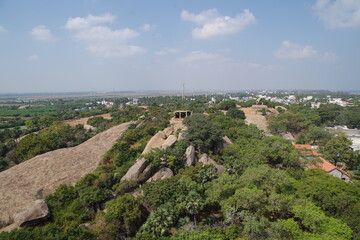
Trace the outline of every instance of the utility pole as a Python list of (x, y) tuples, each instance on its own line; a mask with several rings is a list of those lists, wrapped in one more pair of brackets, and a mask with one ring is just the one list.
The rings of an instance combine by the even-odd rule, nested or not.
[(184, 100), (184, 93), (185, 83), (183, 83), (182, 86), (183, 87), (182, 90), (182, 100)]

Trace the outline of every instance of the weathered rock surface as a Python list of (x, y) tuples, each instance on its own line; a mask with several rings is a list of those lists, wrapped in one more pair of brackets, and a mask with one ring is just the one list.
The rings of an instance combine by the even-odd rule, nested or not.
[(171, 147), (176, 143), (177, 139), (178, 138), (174, 135), (169, 135), (168, 137), (162, 145), (161, 148), (164, 149)]
[(221, 140), (217, 145), (217, 149), (219, 150), (223, 149), (228, 146), (233, 144), (231, 140), (226, 136), (223, 136), (222, 138), (222, 142)]
[(23, 212), (34, 207), (35, 202), (39, 197), (39, 189), (43, 189), (41, 195), (45, 196), (53, 192), (61, 184), (65, 184), (74, 185), (82, 176), (95, 170), (101, 161), (103, 155), (109, 150), (119, 137), (128, 127), (133, 122), (128, 122), (107, 130), (97, 135), (85, 142), (75, 147), (55, 150), (35, 157), (0, 173), (0, 229), (14, 223), (16, 214)]
[(152, 148), (153, 149), (156, 148), (160, 148), (165, 141), (166, 137), (166, 134), (162, 131), (160, 131), (156, 134), (150, 139), (142, 153), (142, 154), (146, 154), (150, 152)]
[(223, 146), (224, 148), (229, 145), (232, 145), (234, 143), (226, 136), (225, 136), (221, 139), (223, 139)]
[(141, 158), (137, 160), (134, 165), (132, 165), (125, 175), (122, 177), (121, 181), (128, 180), (133, 180), (137, 179), (144, 170), (145, 170), (149, 163), (145, 158)]
[(29, 208), (21, 212), (15, 214), (14, 217), (14, 221), (16, 225), (20, 227), (25, 226), (33, 226), (42, 221), (46, 219), (49, 215), (49, 210), (47, 205), (43, 199), (39, 199), (34, 201), (33, 205)]
[(151, 166), (149, 166), (151, 165), (147, 166), (144, 170), (139, 176), (139, 178), (143, 181), (144, 181), (150, 178), (153, 173), (154, 175), (154, 172), (159, 168)]
[(154, 174), (154, 175), (150, 178), (145, 182), (150, 182), (163, 179), (169, 178), (174, 176), (174, 175), (171, 169), (166, 167), (162, 167), (159, 171)]
[(185, 126), (184, 125), (181, 129), (181, 130), (178, 136), (178, 141), (185, 139), (185, 136), (186, 138), (188, 128)]
[(295, 139), (293, 135), (289, 132), (285, 133), (282, 133), (281, 136), (283, 138), (289, 140), (293, 143), (295, 143)]
[(163, 132), (165, 133), (166, 137), (169, 137), (171, 133), (172, 134), (174, 131), (174, 126), (170, 126), (170, 127), (164, 129)]
[(95, 131), (97, 130), (97, 128), (87, 124), (84, 124), (84, 129), (90, 131), (88, 130)]
[(192, 166), (196, 163), (195, 148), (194, 146), (191, 146), (187, 147), (185, 154), (186, 160), (185, 165), (188, 166)]
[(210, 164), (216, 165), (214, 166), (217, 168), (218, 172), (218, 174), (220, 174), (225, 171), (225, 168), (224, 167), (213, 160), (205, 153), (204, 153), (199, 160), (199, 162), (203, 163), (203, 166)]

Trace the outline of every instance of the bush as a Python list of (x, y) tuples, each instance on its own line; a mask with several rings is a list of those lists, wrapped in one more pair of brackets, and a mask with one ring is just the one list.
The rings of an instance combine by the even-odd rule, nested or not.
[(227, 115), (228, 116), (232, 118), (240, 119), (244, 119), (243, 120), (247, 117), (245, 117), (245, 113), (241, 110), (239, 110), (235, 108), (232, 108), (228, 110)]

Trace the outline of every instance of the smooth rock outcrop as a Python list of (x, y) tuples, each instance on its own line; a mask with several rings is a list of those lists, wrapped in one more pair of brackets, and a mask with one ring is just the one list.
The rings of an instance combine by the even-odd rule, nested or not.
[(174, 175), (171, 169), (166, 167), (163, 167), (158, 171), (150, 178), (145, 182), (150, 182), (163, 179), (169, 178), (174, 176)]
[(203, 165), (204, 166), (209, 164), (213, 164), (217, 169), (218, 170), (218, 174), (220, 174), (225, 171), (225, 168), (224, 167), (213, 160), (205, 153), (204, 153), (199, 160)]
[(128, 180), (134, 180), (138, 178), (139, 178), (140, 174), (145, 170), (149, 163), (145, 158), (141, 158), (137, 160), (134, 165), (132, 165), (125, 175), (121, 178), (121, 181)]
[(186, 159), (185, 166), (191, 166), (195, 165), (196, 161), (195, 151), (195, 147), (194, 146), (190, 146), (188, 147), (187, 148), (185, 154)]
[[(117, 140), (132, 122), (128, 122), (114, 127), (103, 132), (75, 147), (59, 149), (39, 155), (4, 171), (0, 172), (0, 229), (10, 225), (16, 227), (15, 218), (19, 213), (23, 213), (29, 209), (33, 209), (36, 205), (36, 201), (42, 194), (44, 198), (49, 194), (54, 192), (59, 185), (64, 184), (73, 185), (81, 179), (85, 175), (95, 170), (102, 160), (102, 156), (115, 144)], [(9, 227), (5, 230), (12, 230)], [(39, 189), (42, 189), (40, 194)]]
[(162, 145), (161, 148), (161, 149), (165, 150), (164, 149), (171, 147), (176, 143), (177, 139), (178, 138), (174, 135), (169, 135), (168, 137)]
[(160, 131), (154, 135), (148, 142), (145, 148), (142, 153), (142, 154), (146, 154), (150, 152), (152, 149), (156, 148), (160, 148), (165, 141), (166, 137), (167, 138), (165, 133), (162, 131)]
[(169, 137), (174, 131), (174, 126), (170, 126), (170, 127), (164, 129), (163, 132), (165, 133), (166, 137)]
[(144, 170), (144, 172), (143, 170), (139, 176), (139, 179), (142, 181), (144, 181), (150, 178), (158, 168), (153, 166), (148, 165)]
[(42, 221), (46, 220), (47, 217), (48, 219), (49, 214), (49, 210), (47, 205), (43, 199), (37, 199), (39, 200), (35, 200), (31, 207), (21, 212), (15, 214), (14, 217), (14, 221), (16, 225), (20, 227), (27, 226), (33, 226)]

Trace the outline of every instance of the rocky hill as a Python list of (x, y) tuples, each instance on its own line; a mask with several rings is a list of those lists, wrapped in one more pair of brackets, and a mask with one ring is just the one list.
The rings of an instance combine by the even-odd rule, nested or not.
[(120, 125), (107, 130), (97, 135), (85, 142), (75, 147), (57, 150), (40, 155), (0, 173), (0, 227), (2, 231), (11, 229), (38, 218), (44, 217), (48, 214), (47, 207), (43, 200), (45, 196), (55, 191), (58, 186), (62, 184), (75, 184), (82, 176), (95, 170), (100, 162), (103, 156), (112, 146), (123, 132), (127, 129), (131, 122)]

